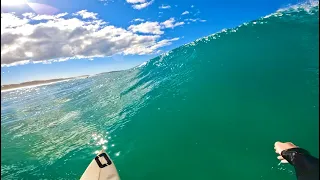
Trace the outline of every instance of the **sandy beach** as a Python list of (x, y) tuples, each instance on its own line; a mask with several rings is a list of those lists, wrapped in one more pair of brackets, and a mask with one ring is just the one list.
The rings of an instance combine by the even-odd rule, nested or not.
[(73, 79), (85, 78), (89, 77), (88, 75), (84, 75), (84, 76), (73, 77), (67, 78), (62, 78), (46, 80), (41, 80), (26, 82), (21, 83), (17, 84), (13, 84), (3, 85), (1, 87), (1, 92), (11, 91), (13, 90), (25, 88), (29, 88), (39, 86), (47, 85), (64, 81), (72, 80)]

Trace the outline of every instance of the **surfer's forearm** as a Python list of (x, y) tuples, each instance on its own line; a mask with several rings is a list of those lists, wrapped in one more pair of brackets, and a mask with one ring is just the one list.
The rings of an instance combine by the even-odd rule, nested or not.
[(281, 156), (287, 160), (290, 164), (294, 166), (298, 180), (312, 180), (319, 179), (319, 160), (316, 158), (310, 155), (310, 154), (307, 150), (300, 148), (290, 148), (292, 149), (288, 149), (281, 152)]

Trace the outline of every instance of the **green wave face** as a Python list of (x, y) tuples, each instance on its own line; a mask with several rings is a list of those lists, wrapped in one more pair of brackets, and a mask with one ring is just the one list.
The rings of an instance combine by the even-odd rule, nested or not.
[(86, 168), (95, 155), (95, 151), (105, 148), (113, 160), (122, 179), (244, 179), (248, 180), (267, 179), (294, 179), (294, 171), (290, 165), (279, 165), (273, 147), (275, 141), (290, 141), (309, 150), (313, 154), (318, 154), (319, 114), (318, 108), (319, 90), (319, 50), (319, 5), (303, 5), (292, 6), (260, 19), (246, 23), (232, 29), (227, 29), (207, 37), (202, 38), (157, 57), (138, 67), (125, 71), (101, 74), (93, 77), (26, 89), (4, 92), (1, 95), (1, 179), (79, 179)]

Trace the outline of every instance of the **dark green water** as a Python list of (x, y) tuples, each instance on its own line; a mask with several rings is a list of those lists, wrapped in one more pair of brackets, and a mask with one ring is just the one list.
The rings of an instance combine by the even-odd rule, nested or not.
[(1, 93), (1, 179), (79, 179), (89, 163), (95, 155), (95, 151), (105, 148), (115, 163), (122, 179), (244, 179), (248, 180), (267, 179), (277, 179), (288, 180), (295, 179), (294, 172), (290, 165), (279, 165), (273, 147), (275, 141), (290, 141), (305, 148), (318, 157), (319, 149), (319, 81), (319, 50), (319, 17), (318, 6), (300, 6), (280, 11), (271, 15), (213, 35), (180, 47), (147, 62), (144, 66), (125, 71), (101, 74), (87, 79), (74, 80), (51, 85), (18, 90)]

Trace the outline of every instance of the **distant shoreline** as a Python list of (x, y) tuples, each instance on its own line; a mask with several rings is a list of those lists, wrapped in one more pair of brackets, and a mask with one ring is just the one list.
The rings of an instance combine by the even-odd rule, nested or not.
[(1, 87), (1, 92), (12, 90), (23, 88), (32, 87), (37, 86), (46, 85), (59, 82), (68, 80), (82, 78), (86, 78), (90, 76), (88, 75), (83, 75), (85, 76), (81, 76), (66, 78), (61, 78), (45, 80), (40, 80), (25, 82), (17, 84), (13, 84), (3, 85)]

